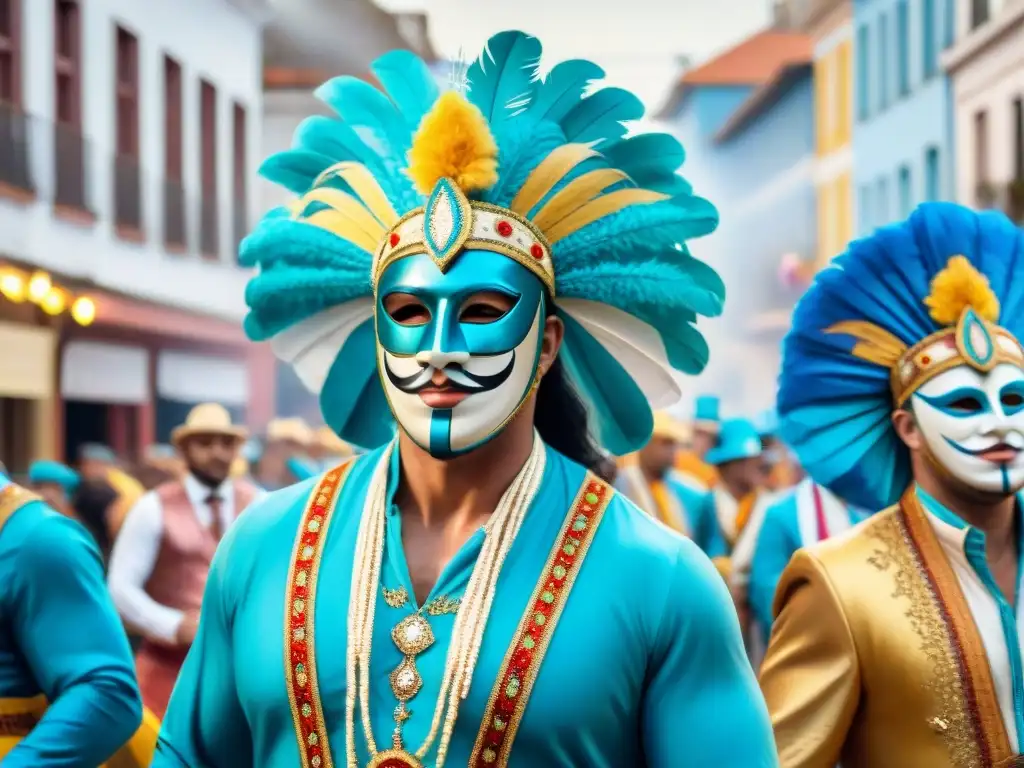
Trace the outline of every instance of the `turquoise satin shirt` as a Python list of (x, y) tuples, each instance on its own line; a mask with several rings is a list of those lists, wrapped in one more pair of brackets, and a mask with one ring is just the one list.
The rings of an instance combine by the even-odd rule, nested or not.
[(2, 761), (3, 768), (93, 768), (106, 760), (133, 736), (142, 719), (142, 704), (135, 678), (134, 663), (124, 630), (108, 594), (100, 554), (88, 533), (78, 524), (37, 501), (17, 510), (0, 531), (0, 698), (29, 698), (44, 693), (51, 705), (35, 728)]
[[(744, 653), (738, 625), (726, 587), (706, 557), (691, 542), (670, 532), (618, 495), (611, 500), (555, 631), (511, 752), (512, 768), (672, 766), (695, 768), (770, 768), (778, 765), (768, 713)], [(299, 757), (284, 677), (284, 608), (287, 573), (297, 528), (314, 481), (278, 491), (248, 511), (230, 530), (217, 553), (208, 581), (198, 635), (179, 678), (163, 724), (155, 768), (296, 768)], [(495, 679), (570, 506), (584, 479), (584, 469), (548, 448), (545, 474), (502, 571), (471, 689), (461, 707), (447, 762), (453, 768), (466, 765)], [(336, 767), (345, 765), (346, 747), (344, 722), (347, 611), (356, 532), (378, 451), (358, 460), (341, 492), (324, 547), (315, 612), (319, 687)], [(389, 745), (396, 702), (387, 678), (402, 658), (389, 634), (394, 626), (416, 609), (411, 604), (395, 609), (384, 600), (378, 595), (371, 661), (370, 715), (378, 745)], [(403, 728), (407, 747), (417, 749), (428, 731), (439, 688), (454, 616), (428, 616), (437, 642), (416, 659), (425, 686), (408, 705), (412, 715)], [(413, 592), (401, 542), (401, 518), (393, 504), (388, 517), (381, 586)], [(461, 596), (484, 538), (475, 533), (445, 568), (429, 598)], [(360, 725), (356, 726), (360, 765), (369, 760)], [(392, 460), (389, 498), (393, 498), (399, 475), (398, 461)], [(425, 763), (433, 766), (433, 748)]]

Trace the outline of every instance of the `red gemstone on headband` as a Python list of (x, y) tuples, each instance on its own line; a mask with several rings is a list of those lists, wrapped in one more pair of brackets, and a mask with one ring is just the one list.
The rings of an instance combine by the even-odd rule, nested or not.
[(496, 229), (499, 235), (503, 237), (509, 237), (513, 232), (513, 227), (508, 221), (504, 220), (497, 221)]
[(926, 355), (922, 357), (920, 361), (923, 366), (928, 366), (932, 362), (930, 357)]
[(532, 257), (537, 260), (542, 260), (544, 257), (544, 250), (539, 244), (535, 243), (530, 247), (530, 252)]
[(398, 233), (390, 233), (389, 243), (393, 249), (400, 241), (400, 237)]

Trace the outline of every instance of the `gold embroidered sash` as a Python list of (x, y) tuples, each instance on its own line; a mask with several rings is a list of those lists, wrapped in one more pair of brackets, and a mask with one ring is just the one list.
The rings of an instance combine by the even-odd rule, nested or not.
[[(550, 640), (613, 491), (607, 484), (588, 473), (569, 511), (505, 659), (489, 701), (485, 717), (477, 737), (470, 766), (504, 766)], [(303, 768), (332, 768), (333, 762), (318, 686), (315, 651), (315, 603), (317, 578), (324, 544), (336, 502), (353, 461), (326, 474), (310, 496), (294, 546), (286, 592), (284, 648), (287, 690)]]
[(41, 497), (29, 490), (15, 484), (10, 484), (0, 490), (0, 532), (12, 516), (19, 510), (33, 501), (42, 501)]
[(589, 472), (569, 511), (507, 653), (493, 689), (468, 764), (473, 768), (489, 768), (506, 765), (519, 727), (552, 636), (608, 504), (614, 494), (613, 489)]
[[(901, 520), (921, 574), (934, 601), (935, 612), (921, 611), (920, 622), (927, 618), (935, 624), (935, 636), (946, 638), (951, 659), (951, 671), (963, 705), (942, 712), (934, 720), (933, 726), (949, 743), (951, 754), (959, 764), (990, 766), (1013, 765), (1014, 756), (1004, 724), (985, 648), (958, 580), (950, 565), (913, 489), (909, 489), (901, 501)], [(940, 696), (949, 709), (952, 705), (949, 696)]]

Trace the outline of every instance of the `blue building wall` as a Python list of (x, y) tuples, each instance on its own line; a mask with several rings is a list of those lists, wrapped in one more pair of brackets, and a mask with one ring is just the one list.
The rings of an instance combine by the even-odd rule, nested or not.
[(777, 277), (781, 257), (788, 252), (812, 259), (816, 245), (816, 206), (812, 173), (814, 138), (812, 81), (809, 68), (780, 91), (779, 97), (724, 141), (715, 141), (715, 136), (754, 90), (748, 87), (696, 87), (685, 99), (674, 126), (688, 153), (683, 172), (699, 195), (709, 198), (719, 208), (720, 226), (714, 234), (690, 245), (696, 256), (711, 263), (725, 279), (728, 293), (726, 314), (741, 321), (756, 313), (791, 306), (798, 293), (782, 290)]
[(928, 199), (950, 199), (954, 196), (951, 87), (938, 61), (942, 52), (954, 39), (954, 0), (854, 0), (854, 93), (853, 172), (857, 232), (866, 233), (878, 226), (903, 217), (917, 204)]

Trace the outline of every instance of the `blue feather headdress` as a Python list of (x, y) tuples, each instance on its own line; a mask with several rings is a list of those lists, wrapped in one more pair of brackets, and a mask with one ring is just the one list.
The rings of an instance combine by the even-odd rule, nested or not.
[[(247, 288), (246, 332), (253, 340), (270, 340), (278, 356), (292, 365), (309, 388), (319, 393), (326, 422), (347, 441), (366, 448), (381, 444), (393, 434), (392, 418), (377, 376), (373, 317), (375, 281), (384, 265), (408, 253), (429, 253), (441, 269), (464, 247), (498, 249), (533, 271), (545, 284), (567, 329), (560, 356), (590, 407), (601, 444), (619, 454), (637, 449), (653, 429), (651, 407), (669, 406), (681, 396), (674, 371), (695, 374), (705, 366), (709, 349), (694, 325), (697, 316), (721, 313), (725, 287), (714, 270), (689, 255), (685, 241), (712, 232), (718, 213), (676, 173), (685, 158), (682, 146), (671, 135), (653, 134), (626, 137), (624, 122), (641, 118), (644, 109), (635, 95), (613, 87), (584, 94), (604, 72), (589, 61), (567, 61), (539, 78), (540, 42), (520, 32), (497, 34), (468, 72), (469, 94), (441, 93), (426, 65), (414, 55), (400, 50), (380, 58), (371, 69), (385, 92), (351, 76), (332, 79), (315, 93), (338, 117), (310, 116), (296, 130), (292, 149), (269, 157), (260, 173), (299, 196), (292, 205), (269, 212), (242, 245), (242, 262), (260, 269)], [(437, 235), (432, 217), (439, 206), (454, 230)]]
[(895, 503), (912, 480), (909, 453), (890, 423), (892, 410), (905, 404), (914, 391), (933, 376), (960, 364), (987, 371), (1002, 361), (1024, 366), (1024, 353), (1018, 340), (1024, 335), (1024, 236), (1004, 215), (994, 212), (978, 213), (951, 203), (926, 203), (917, 208), (907, 221), (880, 229), (870, 237), (852, 242), (847, 251), (821, 272), (794, 310), (792, 328), (784, 342), (778, 402), (783, 434), (812, 478), (860, 508), (877, 510)]

